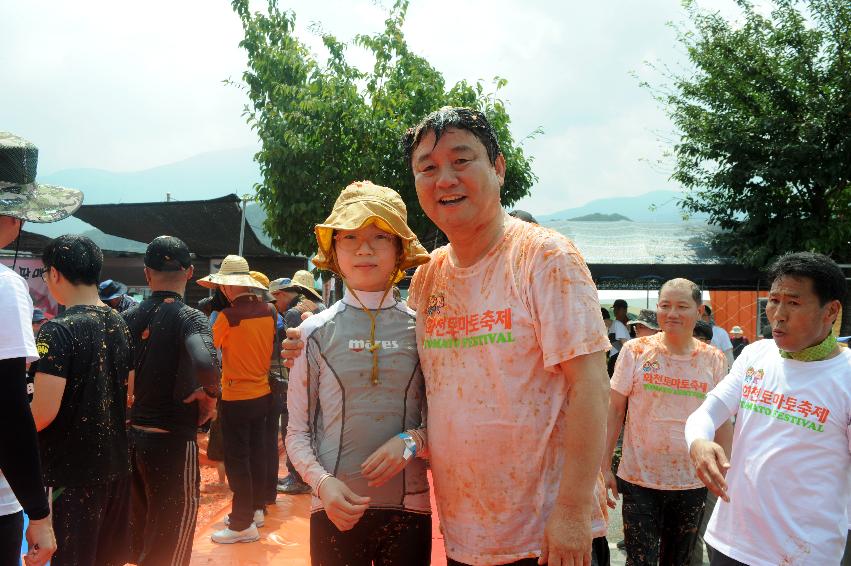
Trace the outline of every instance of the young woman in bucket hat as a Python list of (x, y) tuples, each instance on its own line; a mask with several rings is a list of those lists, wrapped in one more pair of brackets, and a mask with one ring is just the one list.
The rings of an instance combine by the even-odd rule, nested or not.
[(311, 525), (311, 558), (314, 565), (333, 566), (347, 564), (428, 565), (431, 553), (431, 522), (429, 492), (424, 455), (427, 447), (425, 386), (417, 355), (414, 312), (394, 299), (390, 290), (408, 268), (428, 262), (428, 254), (407, 225), (407, 210), (397, 192), (365, 181), (354, 183), (343, 190), (327, 220), (315, 228), (319, 250), (312, 263), (341, 275), (347, 289), (344, 298), (300, 325), (307, 346), (291, 370), (288, 394), (289, 423), (286, 449), (296, 468), (313, 490)]

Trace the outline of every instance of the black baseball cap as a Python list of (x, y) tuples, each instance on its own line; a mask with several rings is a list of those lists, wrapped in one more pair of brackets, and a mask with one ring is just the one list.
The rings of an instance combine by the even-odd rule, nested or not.
[(190, 267), (192, 264), (191, 256), (188, 248), (184, 242), (177, 237), (169, 236), (159, 236), (149, 243), (145, 254), (144, 261), (145, 266), (156, 271), (177, 271)]

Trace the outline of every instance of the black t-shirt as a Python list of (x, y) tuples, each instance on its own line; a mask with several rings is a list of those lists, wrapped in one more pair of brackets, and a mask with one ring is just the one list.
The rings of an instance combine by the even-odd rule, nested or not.
[(131, 424), (167, 430), (188, 440), (196, 438), (198, 412), (197, 403), (186, 404), (181, 402), (200, 386), (192, 356), (186, 345), (188, 338), (193, 335), (199, 335), (206, 350), (200, 357), (206, 357), (206, 363), (217, 368), (217, 357), (208, 320), (202, 312), (183, 303), (181, 296), (176, 293), (160, 291), (155, 293), (136, 307), (122, 313), (129, 327), (134, 346), (134, 399), (131, 415)]
[(105, 483), (129, 473), (129, 456), (125, 422), (126, 412), (127, 382), (132, 356), (129, 331), (122, 317), (109, 307), (79, 305), (70, 308), (42, 326), (37, 339), (37, 347), (40, 354), (37, 371), (67, 379), (58, 413), (54, 421), (39, 433), (39, 437), (45, 484), (54, 487), (75, 487)]

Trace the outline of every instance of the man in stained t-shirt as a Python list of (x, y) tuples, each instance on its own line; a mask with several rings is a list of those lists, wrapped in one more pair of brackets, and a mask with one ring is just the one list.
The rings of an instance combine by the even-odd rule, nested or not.
[(205, 315), (182, 302), (187, 282), (194, 274), (189, 250), (184, 242), (173, 236), (159, 236), (148, 245), (144, 259), (146, 280), (154, 294), (140, 304), (122, 313), (129, 327), (134, 347), (131, 424), (133, 473), (131, 506), (133, 562), (139, 566), (184, 565), (189, 563), (200, 496), (200, 479), (196, 438), (197, 426), (207, 421), (214, 413), (220, 385), (220, 375), (211, 331)]
[(127, 325), (118, 313), (100, 301), (97, 286), (103, 259), (102, 251), (86, 236), (66, 235), (57, 238), (45, 247), (42, 258), (45, 267), (44, 278), (50, 293), (67, 310), (42, 326), (37, 339), (37, 348), (41, 356), (35, 376), (35, 388), (31, 409), (39, 435), (45, 482), (50, 491), (58, 549), (52, 560), (53, 566), (123, 565), (127, 560), (129, 489), (129, 461), (125, 422), (128, 378), (132, 359), (132, 348)]

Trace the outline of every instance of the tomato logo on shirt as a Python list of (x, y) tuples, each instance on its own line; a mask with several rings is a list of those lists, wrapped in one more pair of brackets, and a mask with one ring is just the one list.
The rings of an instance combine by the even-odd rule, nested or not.
[(749, 367), (746, 372), (744, 380), (745, 383), (751, 383), (755, 385), (762, 381), (765, 373), (763, 369), (756, 370), (752, 367)]
[(428, 302), (428, 306), (426, 311), (427, 315), (434, 315), (442, 313), (442, 309), (445, 305), (445, 297), (442, 293), (438, 293), (430, 296)]

